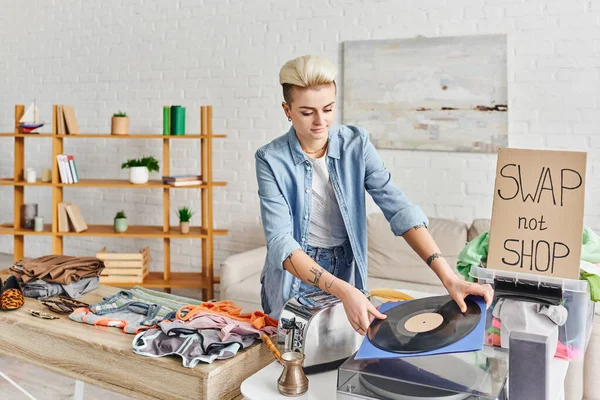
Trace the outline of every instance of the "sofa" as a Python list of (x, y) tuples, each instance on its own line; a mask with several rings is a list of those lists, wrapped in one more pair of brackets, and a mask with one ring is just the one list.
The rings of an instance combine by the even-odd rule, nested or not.
[[(402, 239), (394, 236), (383, 214), (370, 214), (367, 219), (368, 241), (368, 289), (385, 288), (396, 289), (408, 294), (414, 293), (443, 294), (447, 293), (437, 277)], [(261, 309), (260, 298), (260, 275), (266, 255), (266, 247), (263, 245), (252, 250), (230, 256), (221, 265), (220, 298), (233, 301), (247, 310)], [(600, 389), (592, 377), (599, 372), (600, 364), (600, 324), (595, 321), (585, 356), (585, 363), (570, 363), (568, 368), (564, 386), (564, 399), (579, 399), (600, 400)], [(430, 218), (428, 229), (455, 273), (460, 276), (455, 267), (458, 256), (466, 243), (489, 229), (490, 219), (478, 219), (469, 224), (463, 222), (439, 218)], [(597, 306), (596, 313), (600, 311)]]

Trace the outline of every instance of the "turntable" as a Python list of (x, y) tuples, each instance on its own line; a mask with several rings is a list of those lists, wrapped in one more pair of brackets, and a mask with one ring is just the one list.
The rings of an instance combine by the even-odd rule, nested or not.
[[(392, 400), (441, 399), (451, 400), (466, 399), (504, 399), (504, 388), (508, 371), (508, 355), (492, 348), (480, 350), (483, 346), (482, 316), (485, 312), (485, 303), (466, 298), (467, 312), (461, 313), (455, 302), (448, 296), (435, 296), (398, 304), (384, 311), (388, 319), (373, 321), (367, 332), (367, 337), (360, 350), (346, 361), (338, 370), (337, 399), (388, 399)], [(374, 346), (378, 357), (365, 357), (366, 349)], [(468, 340), (478, 342), (478, 347), (463, 347)]]
[(337, 400), (373, 399), (384, 400), (460, 400), (466, 399), (473, 400), (506, 400), (505, 387), (508, 371), (508, 353), (486, 346), (482, 351), (464, 353), (442, 354), (429, 356), (393, 359), (355, 360), (353, 356), (338, 369)]

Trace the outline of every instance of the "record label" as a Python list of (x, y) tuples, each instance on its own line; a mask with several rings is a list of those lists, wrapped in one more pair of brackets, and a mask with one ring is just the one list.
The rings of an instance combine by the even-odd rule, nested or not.
[(456, 303), (449, 295), (418, 299), (404, 302), (386, 311), (387, 318), (383, 320), (375, 319), (371, 324), (366, 334), (373, 345), (385, 351), (404, 354), (426, 352), (442, 348), (458, 341), (471, 332), (477, 325), (481, 316), (481, 311), (476, 302), (466, 298), (467, 311), (463, 314)]
[(418, 314), (410, 318), (405, 322), (404, 327), (406, 330), (412, 333), (419, 333), (431, 331), (439, 326), (443, 323), (443, 318), (440, 314), (436, 313), (421, 313), (423, 314)]

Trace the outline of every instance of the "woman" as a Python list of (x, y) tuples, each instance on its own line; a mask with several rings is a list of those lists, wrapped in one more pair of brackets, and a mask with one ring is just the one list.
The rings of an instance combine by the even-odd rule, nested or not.
[(342, 301), (349, 321), (358, 333), (365, 335), (371, 318), (386, 318), (370, 302), (365, 295), (367, 276), (367, 246), (365, 189), (372, 197), (390, 223), (392, 231), (403, 238), (436, 274), (463, 312), (467, 310), (464, 299), (468, 294), (483, 295), (489, 307), (493, 296), (492, 287), (463, 281), (454, 274), (427, 230), (428, 220), (419, 207), (413, 205), (394, 183), (364, 129), (334, 124), (337, 68), (329, 60), (316, 56), (303, 56), (287, 62), (280, 70), (280, 82), (283, 87), (283, 111), (292, 125), (287, 133), (259, 149), (255, 156), (262, 220), (267, 242), (267, 257), (261, 276), (261, 301), (265, 312), (277, 319), (285, 302), (293, 296), (317, 288), (334, 295)]

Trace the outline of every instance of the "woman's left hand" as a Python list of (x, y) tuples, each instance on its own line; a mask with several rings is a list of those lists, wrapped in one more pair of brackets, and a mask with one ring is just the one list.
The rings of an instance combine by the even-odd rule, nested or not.
[(488, 284), (479, 284), (462, 280), (455, 276), (445, 285), (448, 292), (452, 298), (457, 304), (463, 313), (467, 311), (467, 306), (464, 300), (467, 295), (476, 295), (483, 296), (489, 309), (493, 299), (493, 288)]

